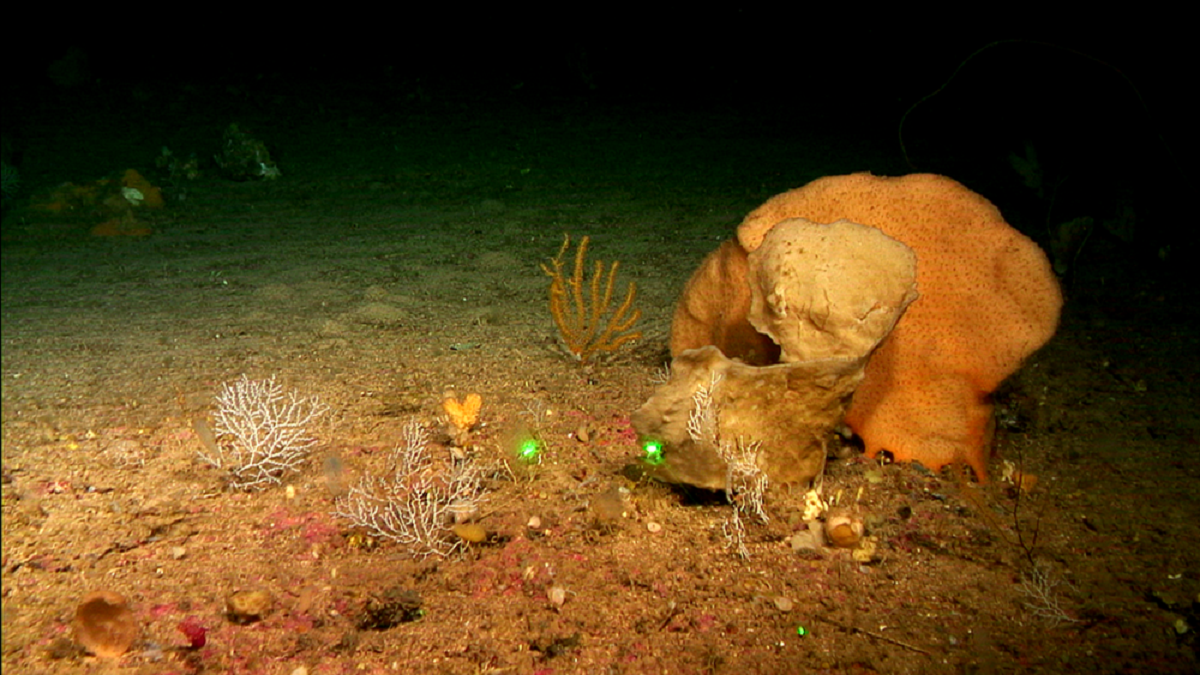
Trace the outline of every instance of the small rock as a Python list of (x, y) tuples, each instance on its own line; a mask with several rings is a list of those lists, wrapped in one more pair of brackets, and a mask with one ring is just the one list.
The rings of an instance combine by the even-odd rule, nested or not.
[(566, 591), (563, 587), (555, 585), (549, 588), (547, 592), (547, 596), (550, 602), (556, 607), (560, 607), (565, 603)]
[(419, 593), (414, 590), (408, 590), (397, 586), (386, 590), (381, 594), (370, 596), (356, 622), (358, 630), (386, 630), (400, 624), (417, 620), (424, 616), (423, 601)]
[(478, 516), (479, 512), (478, 504), (473, 499), (461, 499), (452, 503), (447, 507), (455, 524), (465, 524), (470, 522)]
[(918, 461), (913, 461), (909, 462), (908, 466), (918, 473), (926, 475), (933, 475), (935, 473)]
[(651, 521), (652, 522), (648, 522), (646, 526), (648, 531), (651, 533), (657, 533), (661, 531), (662, 527), (659, 523)]
[(864, 526), (861, 520), (848, 515), (841, 514), (828, 517), (825, 524), (825, 532), (826, 538), (832, 545), (842, 548), (854, 548), (862, 538), (864, 531)]
[(797, 553), (805, 551), (815, 551), (821, 549), (824, 545), (824, 541), (820, 530), (814, 529), (810, 529), (798, 532), (790, 538), (790, 544), (793, 552)]
[(593, 516), (597, 523), (603, 525), (610, 525), (614, 524), (624, 517), (626, 512), (626, 496), (629, 491), (618, 486), (592, 498), (589, 505)]
[(269, 613), (273, 605), (273, 596), (265, 590), (236, 591), (228, 596), (226, 600), (227, 615), (230, 621), (243, 625), (249, 624), (261, 619)]
[(851, 554), (854, 561), (865, 564), (873, 561), (877, 552), (877, 544), (874, 537), (867, 537), (862, 539), (857, 548), (854, 549)]
[(541, 518), (535, 515), (530, 518), (527, 523), (528, 528), (536, 530), (541, 528), (542, 524)]
[(774, 603), (777, 609), (782, 612), (789, 612), (794, 608), (794, 604), (792, 600), (783, 596), (779, 596), (774, 599)]
[(170, 554), (173, 560), (180, 560), (186, 556), (186, 549), (181, 546), (173, 546), (170, 550)]

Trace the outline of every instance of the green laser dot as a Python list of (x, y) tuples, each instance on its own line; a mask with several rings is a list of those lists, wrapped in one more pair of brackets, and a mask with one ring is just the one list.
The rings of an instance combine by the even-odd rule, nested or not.
[(530, 439), (523, 442), (518, 450), (518, 454), (521, 459), (527, 462), (532, 462), (536, 461), (540, 453), (540, 448), (538, 442), (534, 439)]
[(653, 465), (657, 465), (663, 463), (663, 447), (661, 443), (657, 441), (646, 441), (643, 447), (645, 454), (645, 461)]
[(796, 630), (797, 634), (802, 637), (806, 636), (809, 632), (807, 628), (802, 625), (798, 625)]

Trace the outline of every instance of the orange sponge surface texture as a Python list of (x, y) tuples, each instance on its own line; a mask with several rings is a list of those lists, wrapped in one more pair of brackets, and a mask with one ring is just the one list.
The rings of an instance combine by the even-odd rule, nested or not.
[[(920, 295), (872, 358), (845, 420), (863, 440), (869, 457), (887, 449), (899, 461), (919, 461), (934, 471), (951, 462), (969, 465), (981, 480), (986, 479), (991, 411), (987, 396), (1055, 333), (1062, 304), (1061, 293), (1046, 256), (1035, 243), (1007, 224), (992, 203), (948, 177), (926, 174), (882, 178), (864, 173), (822, 178), (772, 198), (747, 216), (737, 231), (737, 240), (746, 252), (754, 251), (774, 224), (795, 217), (826, 224), (843, 218), (879, 229), (913, 249), (917, 256), (917, 289)], [(697, 345), (678, 343), (672, 336), (672, 352)], [(680, 307), (688, 303), (688, 295), (703, 291), (689, 286)]]
[(761, 366), (777, 363), (781, 349), (766, 335), (758, 332), (748, 321), (752, 295), (749, 279), (748, 253), (734, 240), (727, 240), (717, 249), (708, 255), (691, 277), (676, 306), (672, 323), (670, 346), (672, 358), (687, 349), (715, 345), (729, 358), (736, 358), (751, 365)]

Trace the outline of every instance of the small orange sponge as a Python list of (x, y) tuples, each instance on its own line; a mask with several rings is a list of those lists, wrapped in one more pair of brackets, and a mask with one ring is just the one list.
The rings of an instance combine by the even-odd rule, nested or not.
[[(862, 173), (821, 179), (772, 198), (747, 216), (736, 233), (739, 244), (747, 252), (757, 249), (769, 229), (785, 219), (802, 218), (825, 224), (842, 218), (875, 227), (912, 248), (917, 254), (917, 288), (920, 295), (871, 359), (845, 421), (862, 438), (870, 457), (886, 449), (899, 461), (918, 461), (935, 471), (948, 463), (965, 463), (985, 480), (991, 409), (987, 396), (1055, 333), (1062, 303), (1061, 292), (1045, 255), (1035, 243), (1008, 225), (991, 202), (949, 178), (926, 174), (889, 178)], [(672, 354), (705, 343), (696, 329), (683, 323), (678, 340), (673, 325)], [(698, 294), (729, 295), (688, 285), (675, 316)], [(739, 357), (738, 350), (716, 344), (732, 358)], [(711, 333), (737, 332), (732, 326)]]

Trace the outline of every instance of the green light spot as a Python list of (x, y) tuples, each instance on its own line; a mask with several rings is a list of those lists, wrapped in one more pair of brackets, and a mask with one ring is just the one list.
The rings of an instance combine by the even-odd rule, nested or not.
[(530, 464), (537, 463), (540, 459), (541, 449), (540, 445), (536, 439), (531, 438), (524, 440), (518, 450), (518, 457), (523, 461)]
[(645, 461), (650, 464), (656, 466), (664, 463), (663, 451), (663, 447), (661, 442), (654, 440), (649, 440), (644, 443), (643, 448), (645, 455)]
[(798, 625), (796, 631), (799, 636), (803, 637), (809, 634), (808, 629), (802, 625)]

